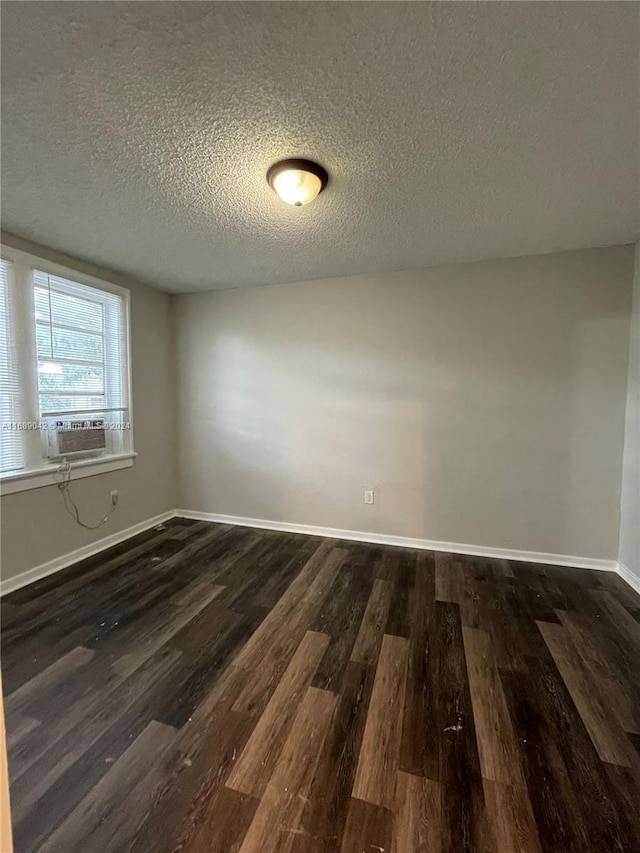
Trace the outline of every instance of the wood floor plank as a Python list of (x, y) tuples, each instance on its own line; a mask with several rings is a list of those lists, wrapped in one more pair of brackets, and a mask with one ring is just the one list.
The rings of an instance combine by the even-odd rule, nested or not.
[(640, 850), (640, 773), (637, 767), (631, 768), (622, 767), (604, 763), (605, 772), (610, 783), (611, 791), (618, 806), (628, 816), (629, 830), (633, 837), (632, 847), (629, 849)]
[(385, 635), (382, 644), (352, 793), (353, 797), (378, 806), (394, 809), (396, 774), (399, 766), (402, 729), (402, 717), (404, 704), (409, 648), (409, 642), (403, 637)]
[(515, 614), (505, 591), (512, 589), (513, 584), (508, 580), (494, 585), (487, 585), (481, 594), (483, 595), (482, 605), (483, 609), (482, 629), (487, 631), (492, 640), (497, 664), (500, 669), (527, 672), (526, 660), (532, 649), (525, 623)]
[(387, 634), (408, 638), (410, 634), (410, 628), (412, 604), (412, 593), (415, 579), (416, 565), (416, 553), (406, 552), (400, 555), (397, 568), (392, 574), (391, 578), (392, 586), (392, 595), (385, 632)]
[(619, 635), (622, 641), (626, 643), (630, 649), (636, 649), (640, 643), (640, 625), (631, 614), (618, 600), (615, 596), (608, 592), (592, 591), (592, 596), (604, 610), (610, 618), (611, 622), (616, 626)]
[[(212, 837), (224, 838), (238, 847), (254, 815), (258, 801), (225, 788), (225, 782), (252, 731), (253, 719), (231, 711), (233, 689), (228, 697), (218, 692), (215, 714), (210, 707), (206, 719), (195, 720), (177, 734), (164, 778), (155, 790), (153, 807), (148, 811), (126, 853), (171, 853), (178, 850), (198, 849), (198, 845), (204, 843), (205, 827), (211, 827)], [(240, 825), (226, 826), (227, 817), (219, 810), (226, 804), (232, 804)], [(223, 821), (222, 826), (215, 828), (216, 817)], [(242, 677), (243, 671), (237, 670), (233, 675)], [(227, 790), (232, 797), (224, 796)]]
[(25, 713), (34, 699), (39, 699), (45, 693), (51, 689), (62, 689), (66, 679), (80, 668), (86, 666), (93, 658), (95, 653), (91, 650), (81, 647), (77, 647), (62, 657), (11, 693), (5, 698), (5, 712), (8, 716)]
[(374, 548), (371, 554), (374, 566), (374, 577), (377, 579), (387, 580), (391, 582), (395, 581), (400, 563), (400, 553), (397, 549), (391, 548)]
[(187, 850), (191, 853), (212, 853), (216, 851), (227, 853), (238, 853), (255, 815), (260, 801), (256, 799), (223, 786), (201, 803), (202, 814), (199, 816), (193, 833), (179, 838), (176, 850)]
[[(246, 604), (255, 605), (263, 596), (270, 597), (267, 591), (270, 585), (279, 582), (283, 574), (286, 576), (286, 568), (291, 559), (291, 537), (277, 538), (268, 531), (252, 531), (253, 544), (248, 548), (243, 547), (238, 554), (230, 555), (224, 561), (225, 569), (217, 578), (218, 582), (229, 586), (228, 598), (230, 605), (240, 612)], [(269, 609), (276, 603), (274, 601), (269, 604)]]
[(621, 605), (630, 611), (632, 615), (640, 610), (640, 594), (635, 590), (615, 572), (608, 572), (602, 574), (599, 578), (599, 582), (598, 586), (604, 590), (608, 590)]
[(224, 591), (224, 587), (219, 585), (213, 585), (208, 591), (204, 591), (200, 598), (188, 605), (168, 607), (165, 611), (161, 629), (157, 624), (157, 614), (153, 614), (147, 625), (142, 625), (132, 634), (130, 642), (131, 650), (120, 655), (114, 664), (114, 671), (125, 678), (137, 669), (172, 637), (193, 619), (209, 604)]
[(526, 672), (526, 656), (531, 653), (531, 646), (527, 632), (521, 630), (527, 626), (520, 618), (513, 605), (515, 599), (514, 590), (518, 583), (509, 561), (473, 558), (466, 557), (466, 563), (459, 563), (462, 573), (468, 575), (469, 580), (457, 580), (456, 584), (466, 593), (472, 591), (472, 602), (467, 602), (464, 594), (456, 597), (462, 602), (461, 613), (463, 625), (470, 627), (474, 626), (488, 633), (492, 639), (497, 662), (500, 668)]
[(545, 853), (541, 847), (536, 824), (527, 790), (523, 788), (506, 785), (501, 782), (485, 779), (483, 785), (497, 853)]
[(274, 642), (265, 649), (265, 655), (262, 668), (246, 670), (252, 677), (247, 679), (244, 687), (237, 699), (235, 709), (236, 711), (258, 717), (262, 714), (281, 680), (282, 676), (301, 641), (307, 626), (304, 619), (302, 625), (296, 622), (294, 636), (288, 636), (287, 642)]
[(286, 853), (292, 849), (296, 835), (302, 832), (301, 823), (305, 800), (308, 796), (316, 768), (336, 704), (336, 696), (330, 692), (309, 687), (301, 704), (273, 773), (265, 790), (252, 822), (240, 848), (240, 853), (264, 853), (265, 849)]
[(323, 543), (306, 563), (288, 589), (243, 648), (235, 661), (235, 665), (252, 670), (253, 675), (246, 685), (236, 704), (236, 710), (253, 714), (262, 713), (305, 633), (313, 622), (347, 556), (346, 550)]
[(15, 714), (7, 730), (6, 737), (7, 749), (10, 753), (19, 745), (21, 741), (35, 729), (41, 725), (41, 721), (33, 718), (18, 714)]
[(534, 685), (529, 677), (523, 673), (503, 672), (503, 682), (512, 717), (522, 744), (525, 771), (530, 799), (543, 851), (556, 849), (573, 853), (588, 850), (589, 839), (576, 794), (571, 785), (570, 776), (559, 745), (554, 739), (549, 722), (538, 704)]
[[(62, 814), (62, 803), (73, 808), (76, 789), (86, 794), (85, 786), (93, 783), (95, 777), (73, 772), (73, 766), (115, 726), (124, 726), (123, 721), (133, 714), (140, 730), (154, 717), (146, 702), (159, 685), (170, 679), (180, 657), (178, 651), (167, 651), (148, 661), (133, 680), (118, 680), (115, 685), (89, 694), (85, 703), (75, 708), (74, 713), (65, 715), (58, 724), (51, 727), (45, 724), (38, 727), (33, 743), (26, 740), (19, 747), (10, 764), (12, 790), (15, 794), (13, 809), (13, 819), (18, 829), (24, 826), (26, 834), (33, 838), (43, 810), (41, 806), (51, 799), (58, 807), (46, 811), (50, 814), (53, 810), (58, 817)], [(105, 769), (104, 763), (91, 760), (90, 766), (100, 777), (100, 768)], [(101, 759), (113, 756), (109, 753)]]
[(439, 758), (438, 777), (441, 787), (442, 849), (448, 853), (487, 851), (492, 850), (491, 829), (485, 805), (479, 756), (465, 659), (461, 620), (458, 606), (447, 602), (436, 602), (436, 646), (437, 664), (436, 668), (437, 700), (436, 718), (439, 735)]
[(416, 573), (411, 604), (408, 671), (403, 714), (400, 768), (405, 771), (434, 779), (438, 779), (438, 734), (436, 724), (436, 694), (435, 671), (436, 661), (434, 640), (436, 635), (435, 612), (435, 559), (433, 554), (419, 554), (416, 560)]
[(305, 839), (297, 844), (303, 849), (317, 850), (321, 853), (338, 853), (347, 817), (347, 812), (362, 742), (375, 674), (373, 667), (351, 661), (347, 667), (340, 692), (337, 697), (336, 707), (301, 820), (301, 826)]
[(465, 568), (465, 562), (467, 558), (463, 555), (440, 554), (436, 555), (436, 599), (442, 601), (457, 604), (459, 608), (462, 625), (476, 628), (481, 626), (480, 608), (481, 604), (481, 598), (471, 571)]
[(248, 608), (239, 614), (227, 610), (214, 601), (178, 633), (172, 636), (164, 648), (178, 648), (182, 653), (175, 677), (173, 691), (166, 696), (165, 701), (156, 709), (156, 719), (167, 724), (180, 728), (193, 718), (199, 707), (207, 698), (212, 688), (264, 619), (266, 611), (261, 608)]
[[(540, 658), (530, 664), (531, 675), (537, 702), (547, 722), (550, 736), (558, 747), (566, 767), (568, 776), (591, 843), (597, 849), (615, 850), (619, 853), (634, 848), (634, 829), (631, 825), (628, 813), (616, 807), (616, 796), (609, 783), (596, 749), (585, 725), (552, 658)], [(635, 773), (640, 779), (640, 770)]]
[(539, 622), (538, 626), (550, 651), (602, 761), (623, 766), (630, 766), (630, 757), (631, 745), (614, 716), (608, 712), (590, 675), (575, 648), (567, 630), (560, 625)]
[(351, 660), (367, 665), (376, 665), (390, 606), (391, 592), (391, 586), (389, 580), (374, 579), (372, 589), (351, 655)]
[(364, 850), (368, 853), (385, 853), (391, 849), (393, 833), (393, 820), (392, 811), (352, 797), (349, 803), (347, 822), (341, 846), (340, 853), (360, 853)]
[(412, 853), (431, 853), (441, 848), (441, 794), (439, 784), (435, 781), (399, 771), (397, 776), (396, 795), (396, 805), (393, 826), (393, 843), (391, 849), (399, 851), (412, 851)]
[(458, 582), (456, 564), (456, 555), (439, 552), (435, 554), (435, 588), (436, 600), (451, 603), (458, 603), (457, 586)]
[(318, 547), (318, 541), (292, 534), (274, 541), (272, 533), (264, 542), (264, 546), (257, 560), (252, 554), (252, 560), (245, 560), (246, 572), (239, 585), (237, 581), (239, 574), (237, 564), (230, 566), (221, 581), (231, 583), (234, 589), (230, 599), (234, 607), (241, 608), (246, 603), (255, 603), (270, 609), (274, 607), (303, 567)]
[(557, 603), (545, 587), (543, 580), (538, 573), (534, 572), (535, 567), (530, 564), (514, 564), (515, 580), (504, 587), (509, 600), (511, 610), (522, 627), (530, 629), (526, 635), (529, 644), (527, 651), (530, 656), (538, 649), (544, 646), (535, 624), (540, 621), (560, 624), (555, 611)]
[(329, 637), (325, 634), (309, 631), (305, 635), (264, 712), (259, 719), (249, 740), (238, 760), (227, 782), (228, 787), (240, 792), (257, 798), (261, 797), (274, 769), (291, 724), (316, 670), (329, 643)]
[(365, 555), (360, 559), (351, 557), (339, 573), (328, 595), (324, 605), (314, 621), (314, 628), (330, 635), (330, 641), (313, 680), (313, 686), (335, 692), (340, 689), (341, 681), (349, 660), (360, 628), (372, 587), (373, 580), (370, 562)]
[(294, 625), (304, 633), (312, 616), (322, 604), (332, 585), (335, 577), (347, 556), (346, 551), (334, 547), (332, 543), (322, 543), (272, 610), (269, 615), (247, 643), (235, 662), (236, 666), (258, 670), (264, 666), (265, 657), (272, 649), (277, 649), (282, 640), (283, 628), (287, 625), (290, 634)]
[[(146, 729), (72, 813), (40, 848), (43, 853), (72, 853), (89, 850), (114, 851), (125, 849), (128, 841), (135, 832), (137, 824), (141, 823), (147, 806), (153, 799), (153, 786), (148, 780), (161, 764), (167, 751), (175, 739), (175, 730), (152, 721)], [(106, 821), (105, 817), (113, 813), (114, 807), (119, 819)], [(136, 809), (128, 808), (129, 796), (136, 805)], [(78, 838), (84, 839), (79, 845)]]
[(522, 788), (526, 787), (520, 760), (520, 750), (513, 729), (497, 666), (493, 645), (487, 633), (477, 629), (462, 627), (466, 661), (482, 775), (484, 779)]
[(576, 612), (559, 611), (558, 615), (563, 626), (567, 631), (576, 650), (591, 676), (590, 681), (598, 691), (600, 698), (614, 714), (622, 727), (626, 732), (640, 734), (640, 708), (634, 700), (633, 694), (617, 675), (615, 668), (607, 658), (605, 649), (600, 647), (596, 634), (591, 631)]
[(627, 815), (618, 809), (595, 747), (552, 657), (530, 659), (527, 679), (517, 674), (503, 674), (503, 682), (509, 685), (509, 701), (527, 763), (528, 788), (543, 850), (556, 845), (568, 851), (601, 850), (614, 850), (618, 853), (634, 848)]
[(256, 722), (247, 715), (235, 713), (232, 708), (250, 673), (230, 664), (211, 687), (190, 721), (177, 732), (173, 760), (164, 779), (156, 791), (154, 807), (149, 812), (127, 853), (172, 853), (182, 841), (187, 848), (191, 837), (197, 830), (198, 822), (207, 812), (208, 803), (224, 785)]
[(606, 607), (606, 599), (595, 595), (593, 590), (589, 590), (575, 605), (573, 610), (584, 631), (589, 634), (605, 656), (608, 664), (626, 693), (632, 697), (635, 706), (640, 706), (640, 678), (638, 674), (638, 648), (636, 643), (629, 642), (628, 638), (621, 634), (616, 614)]
[(209, 526), (206, 521), (193, 520), (193, 524), (187, 525), (183, 524), (176, 528), (173, 528), (170, 533), (170, 538), (177, 541), (183, 541), (187, 539), (193, 539), (194, 535), (207, 531)]

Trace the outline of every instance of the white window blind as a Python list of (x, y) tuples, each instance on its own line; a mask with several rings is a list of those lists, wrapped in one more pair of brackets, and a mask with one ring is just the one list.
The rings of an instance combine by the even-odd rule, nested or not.
[(39, 411), (40, 417), (64, 420), (100, 415), (109, 423), (123, 423), (129, 420), (128, 358), (126, 304), (123, 296), (74, 282), (39, 270), (34, 270), (34, 287)]
[(21, 401), (17, 359), (17, 341), (13, 300), (12, 263), (3, 259), (0, 262), (0, 423), (1, 427), (0, 440), (0, 472), (20, 471), (24, 466), (24, 450), (23, 443), (24, 433), (20, 428), (22, 421)]

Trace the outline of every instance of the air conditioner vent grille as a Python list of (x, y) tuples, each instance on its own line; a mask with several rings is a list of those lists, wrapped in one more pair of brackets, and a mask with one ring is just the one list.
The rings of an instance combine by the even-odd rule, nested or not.
[(106, 433), (103, 419), (84, 421), (73, 421), (67, 425), (59, 426), (55, 433), (51, 456), (58, 457), (82, 453), (100, 452), (106, 450)]

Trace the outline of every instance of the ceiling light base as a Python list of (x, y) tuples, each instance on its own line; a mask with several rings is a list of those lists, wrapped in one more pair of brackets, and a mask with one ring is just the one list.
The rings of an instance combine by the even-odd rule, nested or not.
[(267, 181), (269, 185), (285, 202), (294, 206), (302, 206), (313, 200), (325, 187), (328, 181), (328, 173), (322, 166), (310, 160), (295, 158), (278, 161), (270, 167), (267, 173)]

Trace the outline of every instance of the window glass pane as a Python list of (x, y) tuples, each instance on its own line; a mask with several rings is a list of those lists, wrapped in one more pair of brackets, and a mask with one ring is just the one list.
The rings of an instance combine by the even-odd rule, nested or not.
[(56, 396), (54, 392), (50, 394), (41, 394), (40, 399), (40, 403), (41, 413), (52, 412), (76, 412), (80, 413), (100, 411), (106, 408), (111, 408), (108, 398), (101, 395), (96, 396), (86, 395), (64, 395)]
[[(36, 328), (37, 346), (38, 355), (47, 358), (53, 357), (78, 359), (89, 361), (103, 361), (103, 338), (99, 335), (87, 332), (37, 324)], [(51, 350), (51, 338), (53, 338), (53, 354)]]
[(103, 329), (103, 309), (101, 304), (54, 291), (51, 291), (51, 302), (52, 322), (95, 331), (102, 333)]
[(41, 394), (51, 391), (83, 392), (104, 394), (104, 370), (102, 366), (90, 366), (51, 362), (38, 362), (38, 379), (39, 389)]
[(48, 290), (37, 286), (34, 291), (35, 309), (36, 319), (49, 322), (49, 311)]
[[(103, 306), (98, 302), (87, 300), (51, 289), (50, 297), (52, 322), (76, 328), (90, 330), (101, 333), (103, 329)], [(35, 296), (36, 319), (49, 321), (49, 292), (48, 288), (35, 287)]]
[(51, 357), (52, 354), (51, 349), (51, 343), (50, 326), (36, 325), (36, 330), (37, 350), (38, 356), (45, 357)]

